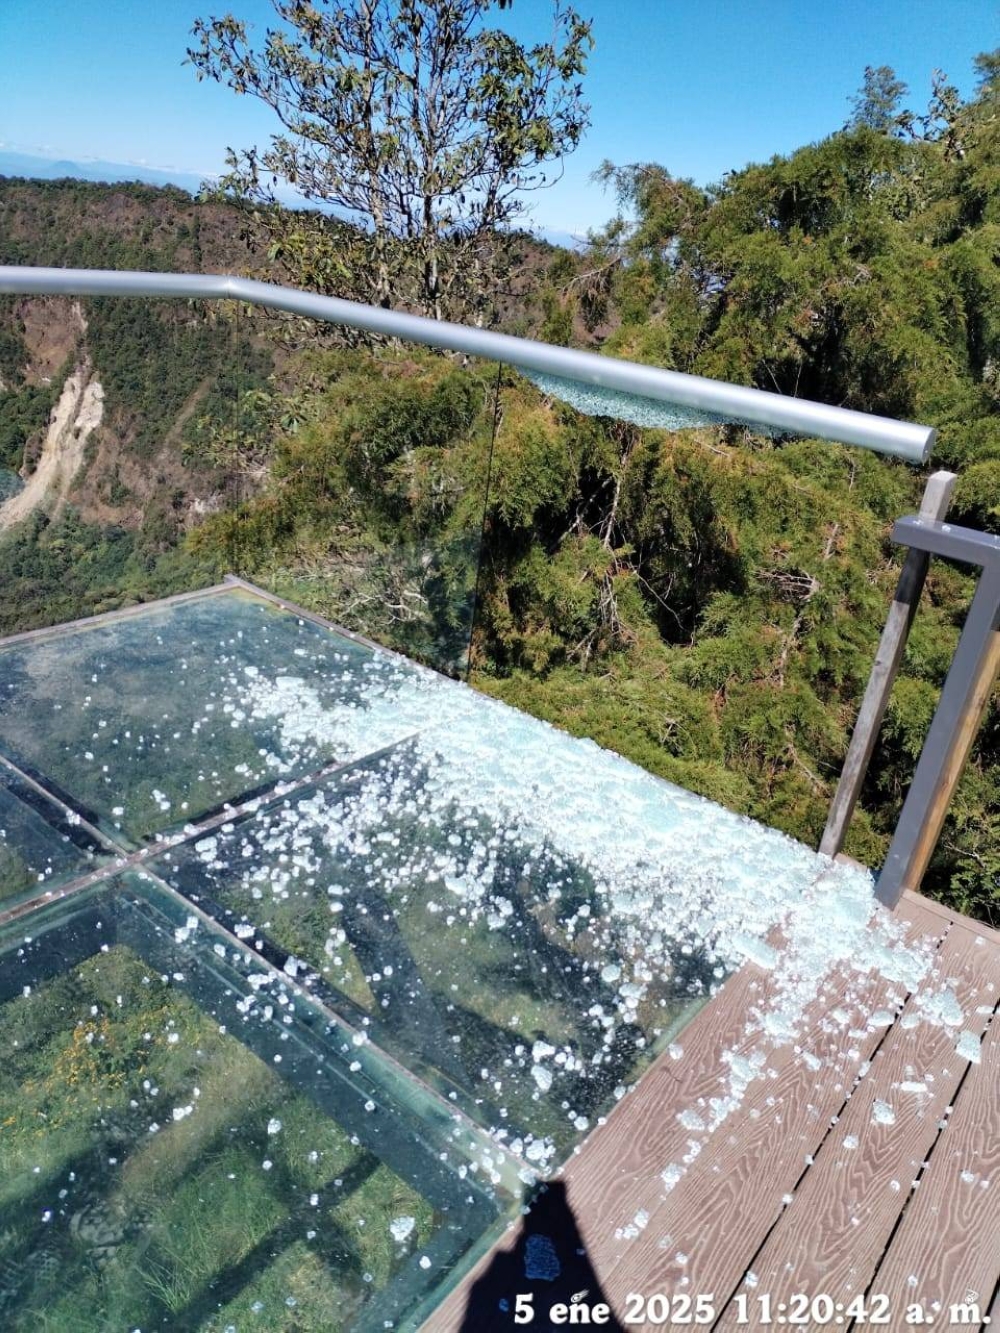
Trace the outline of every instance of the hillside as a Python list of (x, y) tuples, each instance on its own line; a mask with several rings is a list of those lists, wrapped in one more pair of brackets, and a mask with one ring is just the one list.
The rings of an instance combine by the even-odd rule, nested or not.
[[(245, 312), (242, 329), (232, 306), (0, 297), (0, 468), (7, 478), (2, 496), (16, 484), (11, 474), (36, 482), (16, 503), (0, 509), (0, 533), (22, 518), (47, 491), (37, 474), (41, 460), (50, 472), (53, 460), (45, 455), (47, 426), (70, 376), (84, 377), (108, 402), (103, 420), (89, 431), (72, 478), (61, 468), (58, 502), (70, 498), (83, 521), (119, 525), (130, 530), (153, 523), (171, 540), (200, 515), (223, 504), (228, 479), (208, 463), (201, 448), (208, 424), (230, 418), (237, 395), (263, 385), (269, 373), (289, 364), (286, 328)], [(223, 205), (199, 202), (181, 190), (133, 184), (108, 186), (72, 180), (44, 182), (0, 178), (0, 263), (254, 274), (280, 281), (282, 273), (250, 250), (239, 213)], [(535, 296), (554, 249), (525, 236), (519, 252), (517, 277), (504, 303), (503, 324), (511, 332), (536, 334), (541, 321)], [(53, 453), (59, 451), (57, 428), (50, 435)]]
[[(198, 451), (196, 428), (200, 416), (215, 417), (234, 399), (235, 372), (246, 363), (252, 374), (263, 375), (271, 365), (266, 353), (235, 343), (231, 318), (224, 312), (151, 303), (6, 298), (0, 308), (2, 347), (0, 378), (10, 388), (0, 396), (0, 466), (20, 475), (25, 487), (0, 508), (0, 531), (8, 532), (30, 514), (32, 525), (77, 524), (89, 543), (127, 548), (147, 567), (173, 546), (199, 510), (220, 504), (226, 481)], [(9, 180), (0, 183), (0, 252), (4, 262), (94, 267), (203, 268), (206, 254), (222, 270), (247, 262), (247, 253), (225, 209), (199, 206), (181, 191), (137, 186), (107, 187), (71, 182), (40, 183)], [(5, 613), (8, 625), (34, 622), (43, 613), (44, 590)], [(66, 394), (76, 384), (79, 403)]]

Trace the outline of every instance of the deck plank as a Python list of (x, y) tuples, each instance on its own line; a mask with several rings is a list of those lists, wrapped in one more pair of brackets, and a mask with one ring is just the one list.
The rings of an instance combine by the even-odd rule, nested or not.
[[(911, 999), (877, 1051), (870, 1069), (826, 1139), (763, 1248), (748, 1264), (755, 1276), (755, 1290), (769, 1293), (775, 1306), (798, 1293), (825, 1294), (845, 1304), (866, 1290), (909, 1196), (910, 1186), (939, 1135), (939, 1126), (968, 1066), (956, 1053), (957, 1028), (921, 1022), (919, 1006)], [(964, 1027), (982, 1033), (988, 1016), (976, 1013), (977, 1006), (994, 1003), (1000, 979), (1000, 953), (966, 929), (951, 930), (939, 954), (937, 986), (949, 985), (965, 1012)], [(873, 1111), (876, 1100), (892, 1108), (893, 1123), (878, 1122)], [(718, 1328), (738, 1328), (735, 1307), (730, 1305)], [(928, 1093), (907, 1092), (899, 1085), (925, 1083)]]
[(984, 922), (966, 917), (936, 900), (911, 889), (904, 889), (900, 904), (917, 903), (951, 923), (971, 929), (993, 944), (1000, 946), (1000, 930)]
[[(783, 1166), (780, 1181), (766, 1186), (771, 1212), (758, 1239), (764, 1239), (784, 1192), (791, 1189), (804, 1167), (806, 1153), (821, 1140), (830, 1112), (808, 1110), (811, 1098), (799, 1096), (793, 1072), (799, 1067), (791, 1047), (777, 1052), (768, 1063), (778, 1082), (758, 1080), (738, 1116), (711, 1140), (711, 1147), (659, 1207), (665, 1193), (659, 1172), (686, 1153), (692, 1133), (677, 1121), (678, 1113), (720, 1093), (724, 1074), (723, 1052), (748, 1050), (757, 1040), (746, 1033), (747, 1010), (766, 1007), (773, 994), (773, 974), (749, 963), (739, 970), (681, 1034), (683, 1059), (661, 1058), (568, 1163), (562, 1173), (581, 1234), (604, 1291), (620, 1309), (622, 1297), (632, 1288), (650, 1293), (687, 1276), (689, 1291), (713, 1289), (691, 1285), (691, 1274), (674, 1269), (662, 1277), (667, 1254), (658, 1244), (673, 1229), (672, 1216), (685, 1216), (684, 1234), (676, 1248), (726, 1266), (731, 1291), (743, 1273), (739, 1258), (747, 1259), (743, 1221), (756, 1205), (762, 1167), (768, 1175), (777, 1153)], [(815, 1005), (808, 1041), (819, 1055), (843, 1044), (846, 1028), (824, 1033), (825, 1016), (849, 983), (846, 977), (831, 979), (820, 1002)], [(490, 1264), (488, 1255), (434, 1313), (433, 1333), (448, 1333), (461, 1327), (470, 1288)], [(909, 940), (924, 934), (939, 941), (950, 924), (918, 902), (907, 902), (899, 911), (910, 926)], [(796, 1127), (779, 1126), (770, 1134), (775, 1118), (760, 1115), (753, 1098), (764, 1104), (778, 1089), (796, 1104)], [(657, 1208), (655, 1220), (637, 1241), (614, 1235), (650, 1204)], [(854, 1061), (839, 1091), (831, 1084), (822, 1091), (837, 1110), (857, 1069)], [(861, 994), (874, 1005), (887, 987), (873, 974)], [(723, 1188), (725, 1173), (715, 1154), (731, 1164), (729, 1182), (739, 1179), (740, 1189)], [(740, 1246), (732, 1245), (733, 1216), (740, 1216)], [(691, 1195), (703, 1212), (690, 1213)], [(682, 1201), (692, 1221), (677, 1209)], [(850, 984), (859, 990), (856, 974)]]
[[(701, 1155), (653, 1213), (640, 1238), (631, 1241), (595, 1237), (592, 1259), (605, 1281), (605, 1295), (620, 1309), (630, 1291), (711, 1293), (721, 1305), (742, 1279), (749, 1259), (768, 1234), (827, 1133), (831, 1117), (841, 1109), (863, 1065), (885, 1034), (874, 1026), (858, 1036), (869, 1013), (886, 1005), (893, 987), (874, 972), (860, 982), (856, 975), (835, 977), (829, 993), (814, 1004), (804, 1045), (822, 1066), (812, 1075), (791, 1046), (780, 1048), (768, 1059), (768, 1076), (749, 1085), (737, 1115), (712, 1135)], [(948, 926), (919, 905), (908, 905), (903, 914), (911, 926), (910, 939), (924, 934), (938, 939)], [(848, 1024), (827, 1022), (830, 1010), (844, 1005), (848, 987), (855, 993)], [(675, 1102), (662, 1110), (672, 1120), (692, 1102)], [(646, 1194), (649, 1198), (653, 1164), (647, 1164)], [(739, 1244), (733, 1243), (735, 1218), (739, 1218)], [(715, 1051), (712, 1064), (718, 1070), (720, 1053)]]
[(936, 1300), (945, 1311), (952, 1303), (975, 1299), (987, 1307), (1000, 1277), (1000, 1015), (995, 1014), (982, 1044), (981, 1063), (971, 1065), (954, 1104), (954, 1109), (873, 1282), (873, 1290), (887, 1294), (892, 1309), (900, 1310), (916, 1299), (927, 1308)]

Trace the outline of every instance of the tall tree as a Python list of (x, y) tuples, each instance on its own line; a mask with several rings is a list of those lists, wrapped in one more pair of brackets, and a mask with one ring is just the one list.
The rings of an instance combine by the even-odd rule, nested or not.
[(895, 71), (889, 66), (865, 66), (863, 86), (853, 99), (853, 113), (847, 128), (866, 127), (881, 133), (889, 133), (908, 129), (911, 118), (904, 112), (900, 113), (900, 105), (908, 90), (907, 85), (896, 77)]
[[(266, 149), (230, 150), (223, 188), (250, 207), (272, 253), (299, 282), (382, 304), (408, 306), (433, 317), (489, 319), (492, 291), (503, 276), (511, 227), (526, 211), (525, 192), (553, 183), (562, 158), (576, 147), (589, 119), (580, 84), (592, 44), (590, 26), (560, 0), (555, 0), (551, 40), (528, 48), (488, 22), (491, 11), (510, 7), (508, 0), (271, 0), (280, 22), (255, 50), (245, 22), (230, 15), (196, 22), (193, 32), (197, 42), (188, 54), (197, 71), (271, 107), (280, 125)], [(285, 183), (328, 215), (290, 214), (276, 207), (278, 183)]]

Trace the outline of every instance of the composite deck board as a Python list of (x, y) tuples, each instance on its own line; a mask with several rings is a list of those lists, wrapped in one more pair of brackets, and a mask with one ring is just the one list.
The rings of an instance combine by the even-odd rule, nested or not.
[[(821, 1141), (825, 1121), (839, 1107), (858, 1069), (851, 1061), (840, 1078), (809, 1094), (795, 1086), (794, 1070), (801, 1068), (790, 1048), (774, 1052), (767, 1064), (777, 1077), (751, 1084), (742, 1110), (718, 1130), (686, 1176), (665, 1199), (660, 1173), (667, 1164), (683, 1159), (693, 1134), (677, 1121), (678, 1114), (721, 1092), (724, 1082), (723, 1052), (747, 1050), (758, 1040), (747, 1033), (747, 1013), (753, 1007), (764, 1008), (773, 995), (773, 975), (754, 965), (745, 965), (681, 1034), (682, 1059), (661, 1058), (568, 1163), (562, 1175), (589, 1259), (613, 1304), (621, 1311), (620, 1292), (668, 1290), (687, 1277), (683, 1290), (714, 1291), (714, 1264), (727, 1297), (742, 1275), (749, 1255), (745, 1228), (762, 1201), (770, 1208), (756, 1244), (765, 1237), (785, 1193), (792, 1189), (805, 1167), (808, 1145)], [(847, 1028), (824, 1033), (825, 1016), (849, 984), (847, 976), (833, 980), (813, 1009), (806, 1042), (818, 1051), (831, 1042), (840, 1051)], [(488, 1255), (433, 1315), (433, 1333), (447, 1333), (462, 1327), (470, 1288), (491, 1261)], [(917, 900), (902, 903), (899, 914), (910, 924), (909, 939), (924, 935), (940, 941), (950, 923)], [(755, 1099), (775, 1097), (780, 1089), (795, 1112), (801, 1143), (790, 1143), (788, 1120), (781, 1126), (761, 1115)], [(642, 1210), (656, 1209), (655, 1217), (637, 1241), (615, 1235)], [(678, 1252), (687, 1254), (709, 1285), (693, 1285), (691, 1273), (676, 1265), (664, 1274), (664, 1263)], [(874, 1007), (881, 984), (872, 976), (865, 990)], [(814, 1114), (808, 1109), (822, 1093), (825, 1109)], [(733, 1244), (733, 1219), (738, 1219), (740, 1244)], [(659, 1247), (667, 1234), (672, 1238), (670, 1252)], [(516, 1233), (503, 1238), (506, 1248), (516, 1243)], [(729, 1181), (725, 1176), (718, 1154), (728, 1163)], [(849, 982), (861, 988), (857, 974)]]
[(917, 1299), (926, 1307), (937, 1301), (946, 1312), (952, 1303), (975, 1299), (986, 1310), (1000, 1279), (1000, 1015), (995, 1012), (982, 1044), (981, 1063), (970, 1065), (951, 1114), (872, 1284), (872, 1290), (886, 1294), (893, 1310), (902, 1310), (907, 1302)]
[[(768, 972), (751, 963), (726, 983), (727, 1004), (712, 1002), (699, 1013), (678, 1039), (684, 1054), (679, 1061), (664, 1055), (587, 1141), (581, 1154), (570, 1161), (563, 1173), (571, 1192), (573, 1207), (581, 1218), (588, 1245), (596, 1245), (601, 1238), (614, 1247), (614, 1230), (630, 1222), (637, 1210), (649, 1203), (651, 1182), (659, 1184), (659, 1170), (687, 1151), (692, 1134), (664, 1112), (665, 1105), (687, 1106), (701, 1097), (717, 1096), (722, 1090), (721, 1052), (746, 1047), (746, 1015), (748, 1007), (767, 1003), (771, 996), (772, 978)], [(608, 1247), (600, 1246), (599, 1257), (604, 1273), (614, 1261)]]
[[(942, 1134), (940, 1125), (969, 1065), (956, 1051), (957, 1028), (920, 1021), (919, 1007), (911, 1000), (888, 1032), (867, 1073), (833, 1127), (760, 1253), (752, 1258), (753, 1289), (768, 1293), (776, 1306), (801, 1292), (813, 1296), (822, 1293), (846, 1304), (866, 1290), (882, 1258), (925, 1158)], [(1000, 953), (970, 931), (952, 926), (938, 955), (938, 986), (950, 985), (965, 1012), (964, 1027), (982, 1033), (988, 1018), (976, 1008), (994, 1003), (1000, 981)], [(874, 1113), (875, 1101), (886, 1103), (895, 1117), (892, 1123), (879, 1122)], [(718, 1326), (721, 1330), (739, 1327), (732, 1305)], [(927, 1094), (904, 1090), (906, 1084), (926, 1084)], [(907, 1026), (911, 1014), (916, 1026)]]
[(900, 902), (901, 907), (908, 903), (917, 903), (926, 910), (933, 912), (949, 923), (960, 925), (965, 928), (971, 929), (995, 946), (1000, 947), (1000, 930), (985, 923), (965, 917), (935, 900), (909, 889), (905, 889)]
[[(717, 1189), (716, 1154), (725, 1140), (741, 1141), (735, 1122), (721, 1126), (692, 1167), (668, 1195), (659, 1174), (670, 1164), (682, 1164), (698, 1134), (680, 1123), (677, 1117), (726, 1092), (725, 1053), (747, 1054), (760, 1043), (760, 1033), (747, 1031), (748, 1012), (753, 1008), (766, 1009), (774, 997), (774, 977), (770, 972), (750, 964), (733, 977), (716, 998), (680, 1036), (684, 1057), (667, 1065), (676, 1089), (644, 1087), (653, 1070), (603, 1129), (603, 1141), (595, 1138), (585, 1146), (586, 1157), (574, 1158), (564, 1173), (593, 1261), (611, 1298), (625, 1297), (633, 1286), (627, 1274), (644, 1263), (663, 1265), (668, 1256), (659, 1246), (667, 1234), (678, 1243), (673, 1253), (691, 1254), (700, 1250), (700, 1238), (686, 1225), (681, 1236), (657, 1214), (666, 1194), (667, 1218), (672, 1218), (691, 1187), (680, 1188), (693, 1175), (703, 1193)], [(842, 997), (847, 978), (833, 977), (815, 1007), (806, 1042), (813, 1047), (822, 1039), (816, 1028)], [(912, 936), (939, 937), (941, 926), (918, 904), (907, 906), (903, 914), (912, 927)], [(793, 1059), (791, 1047), (773, 1052), (766, 1067), (777, 1075)], [(627, 1233), (639, 1213), (655, 1214), (640, 1237), (629, 1239)], [(756, 1080), (748, 1089), (743, 1111), (736, 1119), (742, 1126), (747, 1107), (765, 1088), (764, 1080)], [(615, 1275), (624, 1260), (628, 1270), (620, 1280)], [(773, 1096), (774, 1089), (769, 1079), (765, 1096)], [(651, 1259), (647, 1252), (652, 1244), (657, 1250)], [(705, 1181), (706, 1170), (714, 1179)]]
[[(617, 1255), (608, 1256), (609, 1242), (595, 1243), (594, 1260), (611, 1303), (619, 1309), (630, 1291), (712, 1293), (720, 1309), (743, 1278), (750, 1258), (767, 1237), (830, 1128), (831, 1118), (840, 1112), (868, 1058), (884, 1037), (884, 1030), (866, 1024), (866, 1015), (885, 1006), (894, 987), (872, 972), (862, 980), (841, 975), (813, 1007), (802, 1043), (821, 1065), (811, 1073), (789, 1045), (774, 1051), (767, 1063), (768, 1076), (751, 1082), (733, 1120), (720, 1126), (691, 1167), (655, 1210), (639, 1238), (617, 1243)], [(911, 925), (911, 937), (925, 935), (940, 939), (945, 926), (918, 905), (908, 905), (903, 914)], [(829, 1010), (843, 1004), (846, 988), (854, 992), (849, 1023), (829, 1024)], [(662, 1108), (672, 1119), (686, 1107), (676, 1104)], [(733, 1243), (734, 1217), (739, 1219), (739, 1245)]]

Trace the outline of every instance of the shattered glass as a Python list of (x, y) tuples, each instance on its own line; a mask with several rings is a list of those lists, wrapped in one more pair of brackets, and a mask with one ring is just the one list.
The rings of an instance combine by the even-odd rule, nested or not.
[[(58, 629), (0, 647), (0, 751), (26, 772), (36, 776), (111, 837), (131, 847), (200, 818), (279, 779), (296, 778), (404, 737), (406, 725), (383, 714), (377, 738), (359, 721), (371, 712), (366, 704), (408, 670), (400, 659), (373, 653), (369, 647), (235, 588), (222, 595), (196, 596), (68, 632)], [(295, 714), (295, 726), (259, 712), (254, 703), (257, 680), (267, 681), (271, 697)], [(319, 741), (313, 722), (332, 717)]]
[(712, 973), (702, 950), (674, 951), (668, 964), (651, 977), (625, 935), (607, 918), (594, 874), (546, 840), (536, 840), (448, 781), (447, 770), (424, 757), (409, 743), (248, 813), (153, 863), (169, 884), (216, 914), (221, 906), (235, 933), (274, 947), (284, 966), (309, 976), (335, 1009), (536, 1165), (562, 1155), (614, 1102), (615, 1089), (630, 1082), (705, 996)]
[(73, 898), (72, 910), (41, 910), (29, 941), (10, 929), (0, 935), (0, 1155), (0, 1314), (5, 1326), (63, 1328), (79, 1333), (117, 1328), (266, 1328), (378, 1327), (415, 1311), (498, 1214), (504, 1197), (500, 1172), (487, 1171), (461, 1126), (369, 1045), (360, 1045), (279, 973), (260, 971), (249, 954), (145, 878), (131, 874)]
[[(869, 877), (828, 863), (795, 841), (652, 777), (619, 757), (237, 585), (0, 643), (0, 1315), (4, 1327), (254, 1329), (416, 1328), (530, 1194), (608, 1114), (661, 1051), (678, 1056), (689, 1019), (741, 961), (775, 966), (767, 934), (786, 919), (793, 944), (763, 1030), (783, 1039), (834, 955), (851, 956), (872, 913)], [(721, 1124), (764, 1062), (734, 1054), (708, 1117)], [(907, 965), (887, 927), (882, 968)], [(684, 1164), (651, 1164), (668, 1188)]]
[(641, 395), (604, 387), (569, 378), (524, 369), (520, 372), (547, 396), (565, 403), (584, 415), (608, 417), (625, 421), (643, 428), (655, 428), (673, 431), (716, 425), (731, 424), (747, 425), (756, 434), (774, 436), (784, 432), (734, 416), (691, 408)]

